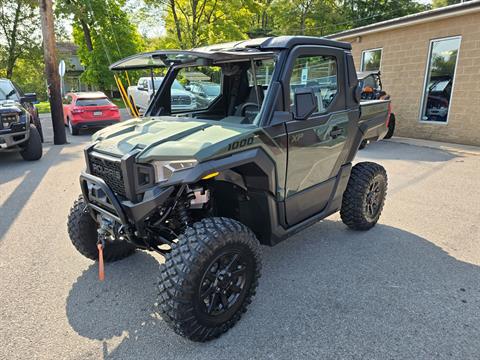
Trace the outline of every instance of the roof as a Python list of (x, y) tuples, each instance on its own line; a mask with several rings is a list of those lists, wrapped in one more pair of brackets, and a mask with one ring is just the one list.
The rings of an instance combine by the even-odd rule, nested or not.
[(351, 44), (337, 41), (321, 37), (307, 36), (279, 36), (277, 37), (267, 37), (220, 44), (197, 48), (192, 50), (196, 51), (207, 52), (230, 51), (239, 51), (249, 49), (269, 50), (282, 49), (289, 49), (298, 45), (316, 45), (336, 47), (342, 48), (347, 50), (351, 50)]
[(72, 92), (67, 94), (73, 95), (78, 98), (94, 99), (97, 98), (105, 98), (107, 97), (105, 93), (98, 91), (94, 92)]
[(270, 58), (274, 55), (274, 50), (289, 49), (298, 45), (317, 45), (328, 46), (351, 50), (351, 44), (318, 37), (304, 36), (280, 36), (278, 37), (271, 37), (261, 38), (218, 44), (186, 50), (161, 50), (144, 53), (131, 56), (118, 61), (110, 65), (110, 70), (121, 70), (148, 69), (169, 66), (173, 64), (193, 64), (204, 59), (211, 61), (213, 63), (220, 62)]
[(329, 39), (343, 40), (352, 37), (359, 36), (371, 33), (389, 30), (402, 27), (410, 26), (415, 24), (433, 21), (480, 11), (480, 0), (476, 0), (474, 1), (469, 1), (444, 7), (426, 11), (401, 17), (380, 22), (344, 31), (329, 35), (326, 37)]

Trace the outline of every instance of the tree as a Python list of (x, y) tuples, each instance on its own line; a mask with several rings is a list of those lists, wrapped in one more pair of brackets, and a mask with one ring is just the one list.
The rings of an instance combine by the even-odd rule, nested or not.
[(38, 5), (36, 0), (0, 0), (0, 62), (6, 70), (4, 75), (8, 78), (12, 78), (14, 71), (16, 61), (21, 57), (32, 51), (38, 50), (40, 44), (40, 40), (37, 29), (39, 28)]
[[(228, 1), (212, 0), (164, 0), (159, 3), (164, 11), (164, 19), (166, 30), (166, 35), (157, 42), (167, 48), (178, 48), (185, 49), (204, 45), (217, 42), (243, 39), (248, 38), (247, 32), (252, 26), (252, 20), (256, 6), (253, 0), (232, 0)], [(154, 0), (148, 0), (147, 4), (159, 4)]]
[[(432, 3), (432, 8), (439, 8), (455, 4), (461, 3), (463, 1), (461, 0), (433, 0)], [(465, 0), (467, 1), (469, 0)]]
[(81, 77), (85, 83), (98, 86), (101, 90), (107, 90), (116, 84), (108, 67), (111, 63), (124, 57), (137, 53), (143, 49), (143, 40), (136, 28), (130, 21), (128, 15), (123, 8), (125, 0), (60, 0), (58, 4), (57, 12), (66, 17), (73, 13), (73, 34), (74, 42), (79, 46), (78, 54), (82, 63), (85, 67), (85, 71)]
[(393, 1), (389, 0), (380, 0), (376, 1), (366, 0), (339, 0), (341, 13), (347, 20), (347, 28), (363, 26), (382, 21), (411, 14), (429, 9), (429, 6), (424, 4), (419, 3), (413, 0), (397, 0)]
[(298, 1), (292, 0), (285, 1), (280, 0), (276, 0), (272, 5), (271, 13), (274, 18), (274, 34), (305, 35), (322, 36), (326, 33), (330, 32), (334, 25), (342, 21), (336, 4), (334, 0), (302, 0)]

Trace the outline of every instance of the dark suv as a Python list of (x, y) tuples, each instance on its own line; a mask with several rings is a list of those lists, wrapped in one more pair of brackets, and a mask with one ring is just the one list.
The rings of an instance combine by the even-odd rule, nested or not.
[(32, 93), (23, 93), (21, 89), (8, 79), (0, 79), (0, 151), (20, 151), (20, 153), (25, 160), (38, 160), (42, 155), (42, 150), (43, 134), (38, 112), (33, 104), (36, 102), (36, 94)]

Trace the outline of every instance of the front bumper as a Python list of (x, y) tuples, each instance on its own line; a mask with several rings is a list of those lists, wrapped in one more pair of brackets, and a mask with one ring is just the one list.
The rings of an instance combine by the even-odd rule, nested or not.
[(24, 124), (20, 124), (24, 126), (19, 127), (20, 131), (13, 132), (9, 130), (0, 131), (0, 150), (5, 149), (11, 148), (21, 144), (28, 140), (29, 136), (29, 128)]
[(103, 179), (82, 171), (80, 178), (80, 184), (83, 196), (85, 201), (93, 213), (98, 213), (113, 219), (119, 223), (126, 226), (136, 225), (142, 222), (158, 208), (167, 202), (174, 190), (174, 186), (166, 187), (155, 186), (144, 193), (142, 201), (135, 203), (129, 200), (125, 200), (119, 199)]

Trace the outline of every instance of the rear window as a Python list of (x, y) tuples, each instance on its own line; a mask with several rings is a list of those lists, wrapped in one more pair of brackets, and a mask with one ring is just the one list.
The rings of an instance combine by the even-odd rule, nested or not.
[(87, 99), (83, 98), (81, 99), (77, 99), (75, 105), (78, 106), (101, 106), (109, 105), (113, 104), (107, 98), (103, 98)]

